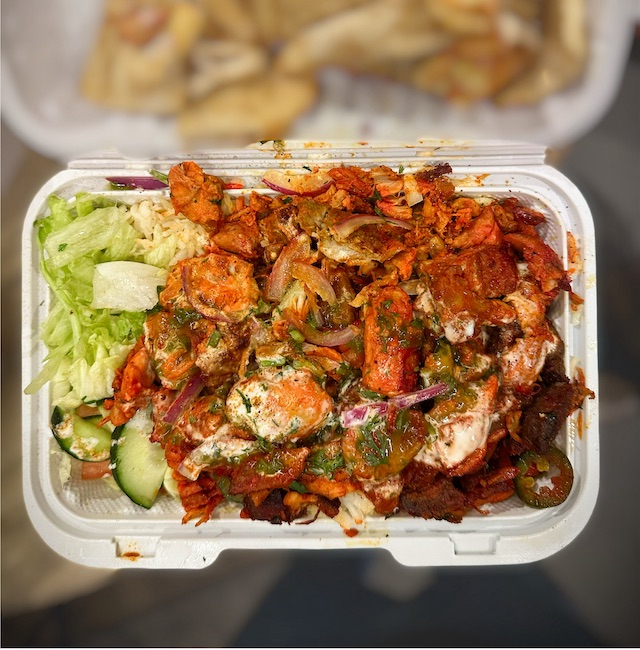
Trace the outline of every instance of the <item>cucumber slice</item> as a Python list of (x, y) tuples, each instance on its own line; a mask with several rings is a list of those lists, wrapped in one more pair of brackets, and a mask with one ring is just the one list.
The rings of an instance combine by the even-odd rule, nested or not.
[(139, 410), (127, 423), (116, 428), (113, 433), (111, 450), (112, 472), (114, 478), (125, 494), (135, 503), (145, 508), (149, 509), (153, 504), (163, 483), (167, 466), (163, 449), (159, 443), (151, 442), (149, 438), (153, 428), (150, 408), (143, 410)]
[(98, 426), (103, 417), (98, 415), (87, 418), (82, 418), (72, 411), (65, 411), (56, 405), (53, 411), (51, 419), (51, 427), (55, 438), (62, 449), (73, 457), (86, 462), (101, 462), (109, 459), (111, 444), (111, 429), (106, 426)]

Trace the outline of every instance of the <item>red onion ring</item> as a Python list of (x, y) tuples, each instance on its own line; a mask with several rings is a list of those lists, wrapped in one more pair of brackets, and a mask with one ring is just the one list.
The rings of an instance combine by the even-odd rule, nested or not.
[(448, 387), (446, 383), (437, 383), (432, 386), (413, 392), (399, 395), (391, 398), (387, 401), (380, 401), (360, 404), (342, 413), (340, 417), (342, 426), (348, 428), (361, 425), (366, 422), (369, 417), (370, 410), (375, 410), (378, 414), (383, 415), (387, 413), (390, 406), (394, 406), (399, 409), (407, 408), (416, 404), (430, 399), (445, 392)]
[(310, 237), (305, 233), (300, 233), (283, 248), (273, 266), (270, 274), (267, 280), (265, 291), (265, 295), (268, 300), (275, 301), (280, 301), (284, 295), (291, 277), (291, 268), (293, 263), (297, 260), (308, 260), (311, 258)]
[(286, 195), (308, 197), (314, 197), (326, 191), (331, 185), (333, 181), (318, 174), (307, 174), (293, 175), (285, 174), (277, 170), (268, 170), (263, 176), (262, 181), (266, 186), (275, 191)]
[(337, 301), (336, 293), (328, 279), (322, 270), (310, 264), (298, 261), (294, 261), (292, 265), (292, 276), (302, 281), (315, 293), (330, 305), (335, 305)]
[(173, 425), (184, 410), (194, 400), (204, 387), (204, 380), (201, 373), (199, 372), (190, 377), (186, 384), (182, 388), (178, 395), (162, 418), (163, 422)]
[(370, 411), (374, 411), (382, 416), (388, 412), (388, 402), (370, 402), (372, 403), (361, 404), (341, 413), (340, 418), (341, 425), (345, 428), (352, 428), (363, 424), (370, 418)]
[(106, 177), (106, 180), (119, 187), (126, 188), (130, 188), (148, 190), (153, 190), (164, 189), (168, 187), (167, 183), (153, 177), (121, 176), (113, 177)]
[(412, 224), (406, 221), (389, 217), (374, 215), (352, 215), (330, 226), (330, 229), (337, 235), (342, 238), (346, 238), (362, 226), (367, 225), (390, 225), (400, 227), (409, 230), (413, 228)]
[(389, 403), (391, 403), (400, 409), (404, 409), (426, 400), (430, 399), (443, 393), (448, 389), (448, 385), (444, 383), (440, 382), (429, 387), (416, 391), (395, 396), (389, 399)]

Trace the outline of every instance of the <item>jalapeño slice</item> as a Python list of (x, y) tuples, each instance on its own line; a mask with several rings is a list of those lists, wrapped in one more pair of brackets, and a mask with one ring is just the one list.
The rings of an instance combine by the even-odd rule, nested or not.
[[(534, 508), (545, 508), (557, 506), (566, 500), (572, 488), (574, 475), (572, 466), (568, 458), (560, 449), (553, 447), (544, 454), (538, 454), (532, 451), (528, 451), (522, 454), (517, 461), (516, 466), (520, 471), (519, 476), (515, 478), (515, 488), (517, 496), (527, 505)], [(552, 486), (544, 485), (539, 485), (540, 480), (545, 478), (551, 481)]]

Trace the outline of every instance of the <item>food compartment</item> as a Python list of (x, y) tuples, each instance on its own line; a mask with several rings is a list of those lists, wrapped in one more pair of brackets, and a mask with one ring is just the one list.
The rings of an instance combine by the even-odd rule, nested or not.
[[(403, 514), (390, 517), (370, 516), (356, 526), (358, 533), (350, 537), (336, 521), (322, 517), (306, 527), (295, 522), (279, 526), (239, 518), (238, 509), (220, 506), (209, 521), (200, 526), (181, 524), (182, 506), (168, 494), (161, 495), (149, 511), (134, 504), (110, 481), (82, 481), (78, 467), (59, 449), (49, 430), (50, 392), (46, 388), (34, 396), (25, 396), (25, 488), (31, 516), (46, 541), (72, 559), (96, 566), (121, 566), (122, 562), (115, 539), (126, 533), (127, 539), (157, 538), (153, 552), (143, 553), (138, 565), (154, 567), (203, 566), (184, 550), (189, 541), (199, 541), (206, 565), (224, 548), (333, 548), (377, 546), (390, 550), (402, 563), (413, 564), (486, 564), (531, 561), (549, 555), (567, 543), (583, 528), (596, 500), (598, 459), (597, 400), (590, 400), (568, 420), (557, 441), (572, 463), (576, 474), (572, 493), (561, 506), (544, 510), (529, 509), (516, 498), (483, 507), (483, 512), (469, 512), (460, 524), (422, 519)], [(568, 231), (576, 238), (583, 260), (572, 280), (573, 289), (585, 302), (576, 313), (564, 291), (553, 307), (552, 318), (565, 344), (565, 366), (570, 377), (577, 365), (584, 371), (586, 386), (597, 392), (595, 317), (595, 267), (593, 230), (586, 204), (575, 188), (557, 172), (543, 164), (540, 149), (523, 147), (505, 158), (501, 147), (422, 143), (409, 147), (361, 145), (341, 148), (287, 143), (287, 150), (266, 147), (194, 158), (205, 170), (241, 187), (228, 192), (239, 195), (253, 190), (268, 194), (274, 193), (260, 182), (265, 170), (282, 168), (305, 173), (305, 167), (332, 167), (342, 164), (372, 167), (380, 163), (410, 172), (441, 161), (450, 162), (457, 193), (464, 196), (497, 198), (516, 197), (524, 205), (543, 213), (548, 221), (540, 228), (545, 241), (557, 252), (565, 268), (569, 266)], [(25, 326), (23, 333), (26, 385), (39, 371), (46, 351), (38, 340), (37, 326), (48, 314), (49, 292), (38, 271), (38, 254), (33, 239), (32, 221), (43, 213), (50, 192), (69, 198), (79, 191), (113, 196), (126, 202), (166, 195), (166, 191), (113, 191), (106, 189), (106, 176), (144, 174), (152, 167), (166, 173), (177, 160), (124, 162), (119, 160), (80, 161), (47, 184), (32, 204), (25, 226)], [(90, 539), (93, 543), (80, 554), (77, 549)]]

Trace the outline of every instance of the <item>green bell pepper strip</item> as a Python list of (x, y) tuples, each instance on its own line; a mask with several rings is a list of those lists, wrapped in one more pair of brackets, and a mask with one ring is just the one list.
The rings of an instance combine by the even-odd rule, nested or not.
[[(566, 500), (572, 488), (574, 476), (573, 469), (568, 458), (560, 449), (553, 447), (543, 455), (528, 450), (517, 459), (516, 466), (520, 470), (520, 475), (514, 479), (516, 495), (527, 505), (534, 508), (544, 508), (558, 506)], [(554, 466), (560, 473), (549, 477), (554, 487), (544, 486), (537, 487), (537, 479), (548, 475)]]

